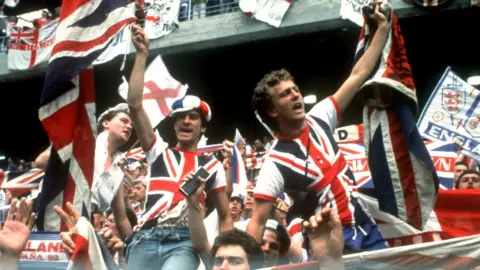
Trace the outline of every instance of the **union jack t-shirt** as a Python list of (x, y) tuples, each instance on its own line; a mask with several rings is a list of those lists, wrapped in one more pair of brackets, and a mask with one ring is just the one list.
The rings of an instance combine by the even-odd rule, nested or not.
[(295, 191), (306, 190), (316, 192), (318, 202), (315, 213), (326, 207), (330, 207), (337, 212), (344, 226), (352, 226), (363, 223), (368, 216), (358, 202), (358, 194), (357, 187), (354, 177), (347, 164), (333, 137), (333, 132), (341, 118), (341, 114), (337, 103), (333, 96), (331, 96), (316, 104), (306, 116), (307, 126), (297, 137), (278, 137), (274, 142), (261, 168), (254, 194), (255, 198), (274, 202), (279, 195), (285, 192), (294, 198)]
[[(158, 225), (165, 226), (188, 226), (187, 221), (187, 203), (184, 196), (179, 190), (183, 177), (189, 172), (202, 166), (209, 172), (205, 190), (217, 192), (226, 189), (226, 180), (225, 171), (221, 163), (217, 159), (192, 152), (183, 151), (177, 148), (168, 148), (168, 144), (162, 140), (160, 136), (156, 133), (154, 142), (150, 148), (146, 151), (147, 161), (149, 165), (149, 171), (147, 185), (147, 196), (145, 204), (145, 209), (142, 214), (138, 225), (133, 229), (136, 231), (153, 227)], [(204, 198), (200, 200), (204, 203)]]

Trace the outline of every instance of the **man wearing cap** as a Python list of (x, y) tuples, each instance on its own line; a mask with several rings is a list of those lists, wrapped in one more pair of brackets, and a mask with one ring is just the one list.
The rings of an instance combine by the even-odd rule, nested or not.
[[(232, 220), (229, 213), (224, 169), (219, 161), (206, 156), (197, 154), (197, 146), (201, 136), (206, 130), (206, 124), (211, 118), (211, 112), (207, 103), (194, 96), (187, 96), (173, 103), (171, 116), (174, 120), (174, 128), (178, 142), (175, 148), (169, 148), (159, 135), (155, 134), (142, 104), (145, 71), (148, 54), (149, 40), (139, 25), (133, 25), (132, 30), (132, 41), (137, 51), (132, 72), (130, 78), (127, 100), (138, 139), (146, 155), (149, 166), (149, 179), (147, 179), (147, 196), (144, 213), (138, 226), (132, 228), (126, 219), (124, 212), (125, 206), (123, 200), (117, 198), (114, 202), (114, 210), (117, 227), (122, 237), (127, 237), (127, 243), (126, 256), (129, 269), (197, 269), (199, 262), (197, 252), (193, 249), (187, 223), (187, 204), (184, 196), (179, 190), (184, 175), (193, 171), (202, 166), (209, 174), (206, 190), (217, 208), (221, 232), (232, 228)], [(123, 197), (121, 188), (117, 197)], [(205, 203), (203, 198), (200, 203)]]
[(241, 220), (241, 214), (244, 207), (245, 192), (239, 188), (237, 187), (236, 189), (235, 187), (230, 197), (229, 210), (230, 208), (230, 214), (234, 223)]

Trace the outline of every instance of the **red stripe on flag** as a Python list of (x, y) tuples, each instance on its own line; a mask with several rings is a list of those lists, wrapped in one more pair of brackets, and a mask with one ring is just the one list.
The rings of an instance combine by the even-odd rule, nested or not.
[[(405, 204), (405, 208), (407, 217), (407, 223), (411, 225), (415, 228), (422, 228), (422, 218), (421, 207), (418, 196), (415, 176), (408, 146), (408, 143), (402, 130), (401, 123), (398, 121), (396, 113), (391, 111), (386, 111), (389, 125), (390, 137), (400, 179), (400, 183), (402, 187)], [(424, 179), (418, 179), (421, 181)]]
[(80, 7), (83, 5), (88, 3), (92, 1), (90, 0), (69, 0), (67, 1), (63, 1), (62, 3), (59, 21), (61, 22), (64, 19), (68, 17), (73, 13)]
[(82, 42), (69, 40), (61, 41), (56, 44), (52, 50), (52, 56), (59, 52), (67, 51), (74, 52), (86, 52), (97, 46), (106, 42), (112, 37), (120, 31), (122, 27), (126, 24), (136, 21), (134, 18), (127, 18), (113, 25), (109, 28), (107, 30), (104, 34), (97, 38), (92, 40)]
[(82, 236), (78, 234), (73, 234), (72, 236), (72, 240), (75, 244), (75, 248), (71, 257), (70, 260), (75, 262), (76, 266), (78, 266), (74, 268), (79, 268), (87, 270), (93, 270), (93, 268), (89, 254), (89, 241)]

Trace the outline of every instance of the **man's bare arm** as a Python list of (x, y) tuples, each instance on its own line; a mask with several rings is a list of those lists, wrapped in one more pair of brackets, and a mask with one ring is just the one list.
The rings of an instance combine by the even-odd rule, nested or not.
[(354, 67), (350, 75), (337, 92), (333, 95), (338, 104), (341, 111), (344, 111), (361, 86), (365, 83), (373, 70), (381, 54), (385, 44), (389, 30), (389, 24), (384, 15), (379, 12), (379, 5), (377, 5), (375, 13), (369, 16), (369, 19), (373, 21), (378, 26), (371, 43), (365, 54), (361, 57)]
[(251, 235), (260, 243), (262, 241), (266, 223), (271, 212), (273, 208), (273, 202), (268, 201), (259, 199), (255, 199), (255, 206), (253, 210), (253, 214), (246, 231)]
[(124, 188), (122, 183), (120, 186), (118, 192), (111, 204), (112, 210), (115, 220), (115, 224), (118, 231), (121, 239), (124, 239), (128, 237), (133, 233), (131, 225), (126, 215), (126, 207), (124, 199)]
[(154, 141), (155, 135), (149, 119), (143, 107), (143, 100), (144, 78), (148, 54), (149, 43), (148, 38), (139, 25), (134, 25), (132, 28), (132, 41), (137, 51), (133, 68), (129, 82), (129, 88), (127, 98), (127, 102), (129, 106), (133, 124), (140, 143), (144, 150), (149, 150)]
[(233, 228), (233, 223), (229, 210), (229, 201), (226, 190), (221, 190), (223, 191), (214, 192), (210, 192), (210, 196), (211, 196), (215, 206), (216, 207), (219, 219), (219, 231), (222, 232), (230, 230)]

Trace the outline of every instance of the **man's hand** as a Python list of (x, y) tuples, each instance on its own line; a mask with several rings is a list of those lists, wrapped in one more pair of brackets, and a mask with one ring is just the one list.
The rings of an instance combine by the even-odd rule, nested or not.
[(35, 215), (32, 211), (32, 201), (27, 201), (23, 197), (18, 204), (18, 199), (13, 199), (8, 214), (7, 219), (3, 228), (0, 228), (0, 250), (7, 254), (18, 258), (28, 242), (29, 235), (34, 223)]
[(303, 225), (312, 244), (312, 248), (314, 251), (315, 255), (319, 261), (326, 258), (342, 258), (343, 254), (344, 242), (342, 229), (342, 225), (338, 216), (331, 208), (325, 208), (309, 219), (309, 221), (304, 221)]
[(147, 57), (148, 57), (149, 49), (149, 40), (143, 29), (138, 25), (134, 24), (132, 27), (132, 41), (137, 52), (137, 55), (141, 55)]
[[(194, 193), (188, 197), (186, 197), (189, 206), (194, 206), (192, 207), (198, 208), (200, 204), (200, 198), (202, 195), (204, 191), (205, 187), (205, 181), (203, 178), (199, 177), (199, 179), (201, 183)], [(182, 180), (182, 182), (185, 181), (192, 181), (194, 177), (195, 173), (195, 170), (194, 170), (186, 174)]]
[(227, 140), (226, 139), (223, 143), (224, 148), (223, 149), (227, 154), (227, 160), (229, 163), (233, 162), (233, 147), (236, 145), (232, 142)]
[(68, 257), (71, 256), (75, 248), (75, 244), (72, 239), (73, 228), (74, 228), (81, 216), (80, 214), (74, 207), (70, 202), (67, 202), (66, 207), (66, 212), (61, 208), (57, 206), (53, 207), (55, 211), (60, 217), (62, 221), (67, 227), (70, 230), (67, 232), (60, 232), (60, 236), (62, 240), (61, 246), (66, 252)]
[(374, 23), (375, 27), (388, 27), (389, 25), (388, 21), (385, 15), (380, 11), (381, 2), (376, 2), (374, 12), (370, 14), (368, 14), (368, 18), (370, 22)]
[(100, 234), (104, 239), (106, 246), (109, 250), (113, 257), (115, 253), (123, 248), (124, 243), (117, 236), (115, 231), (111, 228), (105, 227), (100, 232)]

